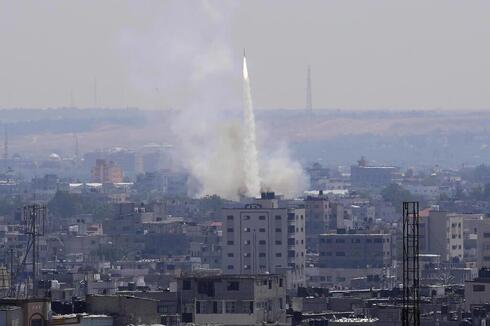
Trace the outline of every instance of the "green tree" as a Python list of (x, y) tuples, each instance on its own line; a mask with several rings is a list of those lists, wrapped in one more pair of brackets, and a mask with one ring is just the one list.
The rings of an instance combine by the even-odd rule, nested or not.
[(404, 201), (417, 201), (422, 202), (422, 206), (424, 201), (420, 198), (411, 194), (409, 191), (397, 184), (390, 184), (380, 192), (384, 200), (391, 203), (397, 211), (402, 211), (402, 206)]

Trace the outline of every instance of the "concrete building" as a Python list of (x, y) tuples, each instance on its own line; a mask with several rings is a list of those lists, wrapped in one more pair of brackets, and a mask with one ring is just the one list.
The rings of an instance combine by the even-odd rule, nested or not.
[(306, 244), (306, 248), (311, 251), (318, 252), (318, 236), (323, 233), (327, 232), (327, 227), (329, 224), (329, 204), (328, 197), (321, 192), (318, 196), (307, 196), (304, 202), (305, 206), (305, 212)]
[(477, 257), (476, 262), (478, 268), (490, 268), (490, 219), (486, 218), (487, 219), (482, 219), (476, 228), (477, 233), (477, 237), (476, 244), (477, 242), (476, 257)]
[(419, 225), (420, 245), (420, 249), (421, 253), (428, 253), (440, 255), (443, 261), (459, 262), (463, 260), (464, 256), (464, 241), (463, 230), (464, 214), (458, 214), (439, 211), (430, 211), (427, 217), (421, 214)]
[(159, 301), (155, 299), (141, 298), (140, 297), (116, 295), (89, 295), (86, 297), (88, 313), (93, 314), (106, 314), (114, 317), (114, 326), (123, 326), (131, 324), (157, 324), (161, 322), (161, 319), (159, 309)]
[(399, 168), (390, 166), (368, 166), (367, 161), (363, 158), (358, 161), (358, 165), (351, 166), (351, 182), (352, 186), (361, 187), (383, 187), (388, 185), (394, 181), (395, 175), (399, 173)]
[(284, 325), (286, 321), (286, 288), (283, 276), (271, 274), (263, 275), (221, 275), (201, 276), (197, 275), (181, 277), (178, 281), (178, 291), (180, 295), (182, 322), (192, 323), (196, 325), (261, 325), (272, 322), (276, 325)]
[(378, 267), (385, 267), (390, 266), (393, 258), (392, 253), (392, 236), (389, 234), (326, 234), (320, 235), (320, 254), (319, 261), (320, 267), (337, 268), (355, 268)]
[(319, 190), (323, 188), (325, 184), (328, 180), (330, 176), (330, 169), (327, 168), (318, 163), (314, 163), (314, 164), (306, 169), (306, 171), (310, 179), (310, 185), (311, 189), (315, 189)]
[(319, 260), (317, 270), (319, 285), (329, 287), (353, 287), (354, 282), (362, 278), (366, 278), (366, 280), (379, 286), (384, 283), (388, 284), (393, 258), (393, 243), (391, 234), (336, 234), (324, 234), (319, 236)]
[(264, 193), (254, 204), (248, 204), (241, 208), (226, 208), (222, 210), (223, 224), (222, 252), (223, 271), (228, 274), (234, 274), (287, 273), (288, 288), (294, 288), (304, 285), (305, 247), (305, 208), (279, 208), (278, 200), (273, 193)]
[[(15, 315), (7, 318), (11, 320), (23, 320), (19, 325), (27, 325), (32, 326), (43, 325), (47, 325), (50, 317), (52, 313), (51, 310), (51, 303), (50, 299), (42, 298), (17, 299), (13, 298), (4, 298), (0, 300), (0, 306), (7, 306), (20, 307), (22, 315), (22, 317), (19, 317), (18, 310), (14, 308), (9, 310), (10, 312), (15, 311)], [(2, 310), (7, 312), (7, 308), (3, 308)], [(13, 324), (8, 325), (15, 325), (15, 323), (11, 323)]]
[(441, 194), (440, 191), (439, 186), (430, 186), (419, 184), (404, 184), (403, 187), (407, 190), (413, 195), (422, 197), (432, 201), (438, 200), (439, 199)]
[(92, 181), (98, 183), (119, 183), (123, 182), (123, 172), (122, 168), (112, 161), (108, 161), (101, 159), (97, 159), (95, 165), (95, 166), (92, 170)]
[(478, 277), (471, 281), (466, 281), (464, 295), (465, 293), (465, 311), (471, 311), (473, 306), (481, 306), (490, 302), (490, 270), (486, 268), (482, 268), (478, 273)]
[(112, 316), (100, 315), (78, 314), (69, 314), (67, 315), (54, 315), (50, 321), (49, 325), (54, 325), (59, 326), (63, 325), (78, 326), (112, 326), (114, 325)]

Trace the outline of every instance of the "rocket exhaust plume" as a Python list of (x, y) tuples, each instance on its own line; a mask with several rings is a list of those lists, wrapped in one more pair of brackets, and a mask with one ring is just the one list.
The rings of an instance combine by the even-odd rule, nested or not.
[(250, 84), (245, 53), (244, 50), (243, 65), (243, 85), (244, 107), (244, 130), (245, 134), (244, 143), (244, 171), (245, 179), (246, 195), (252, 197), (257, 197), (260, 193), (260, 182), (258, 160), (258, 155), (256, 143), (256, 138), (255, 121)]

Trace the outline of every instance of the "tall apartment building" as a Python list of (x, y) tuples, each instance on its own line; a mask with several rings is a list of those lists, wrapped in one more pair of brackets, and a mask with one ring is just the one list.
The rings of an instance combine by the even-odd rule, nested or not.
[(112, 161), (108, 161), (101, 159), (97, 159), (95, 166), (92, 170), (92, 181), (100, 183), (118, 183), (123, 182), (123, 172), (122, 168), (117, 165)]
[(304, 200), (305, 208), (305, 214), (306, 222), (305, 220), (306, 236), (306, 249), (316, 252), (318, 251), (318, 236), (326, 232), (327, 230), (329, 215), (330, 211), (328, 197), (321, 192), (318, 196), (309, 196)]
[(318, 236), (324, 233), (335, 232), (339, 229), (342, 229), (346, 227), (344, 220), (344, 210), (345, 208), (343, 204), (329, 201), (328, 197), (320, 190), (318, 196), (308, 196), (304, 201), (305, 210), (306, 244), (306, 248), (311, 251), (318, 252)]
[(490, 268), (490, 218), (482, 219), (477, 228), (477, 248), (476, 252), (477, 260), (476, 260), (478, 268)]
[(261, 197), (252, 204), (248, 204), (241, 208), (226, 208), (222, 210), (223, 224), (222, 252), (223, 272), (229, 274), (256, 274), (269, 273), (286, 274), (289, 289), (304, 285), (305, 249), (305, 208), (285, 208), (279, 207), (277, 199), (273, 193), (263, 193)]
[(465, 214), (460, 214), (437, 211), (430, 211), (427, 217), (421, 216), (419, 224), (420, 246), (421, 253), (440, 254), (442, 261), (462, 261), (464, 257), (464, 231), (463, 224)]
[(322, 234), (319, 238), (319, 257), (318, 274), (321, 285), (330, 287), (334, 286), (343, 285), (350, 286), (353, 279), (365, 277), (382, 282), (384, 277), (390, 275), (386, 272), (392, 267), (394, 245), (392, 236), (389, 234), (370, 234), (332, 233), (330, 234)]

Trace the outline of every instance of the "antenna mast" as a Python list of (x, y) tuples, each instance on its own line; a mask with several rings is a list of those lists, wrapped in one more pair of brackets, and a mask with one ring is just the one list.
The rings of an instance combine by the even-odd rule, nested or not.
[(311, 69), (310, 65), (308, 65), (307, 70), (306, 90), (306, 110), (309, 112), (311, 112), (313, 108), (312, 105), (312, 98), (311, 79)]

